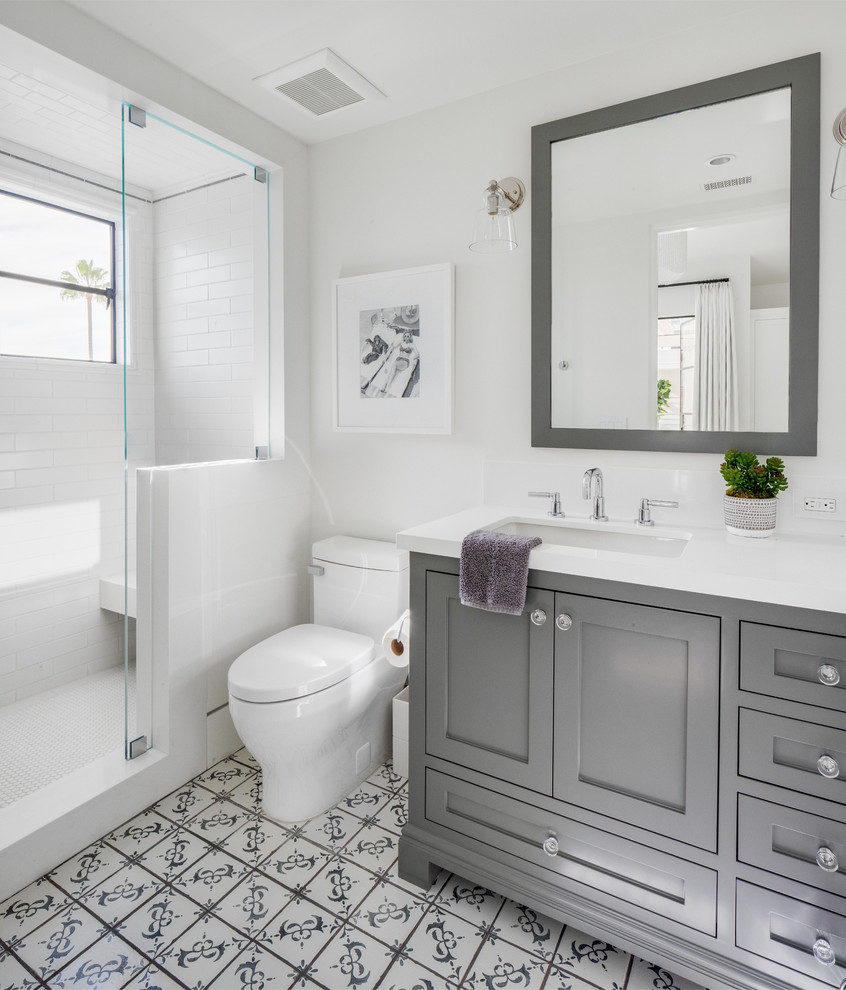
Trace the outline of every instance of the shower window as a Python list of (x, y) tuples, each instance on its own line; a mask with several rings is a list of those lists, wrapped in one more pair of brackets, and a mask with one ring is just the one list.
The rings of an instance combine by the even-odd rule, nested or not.
[(116, 325), (114, 299), (115, 224), (109, 220), (0, 189), (0, 353), (4, 356), (61, 359), (105, 363), (116, 363)]

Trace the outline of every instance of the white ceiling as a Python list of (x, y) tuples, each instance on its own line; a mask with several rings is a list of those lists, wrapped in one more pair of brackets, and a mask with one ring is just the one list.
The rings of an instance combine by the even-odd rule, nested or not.
[[(76, 8), (307, 143), (315, 143), (438, 106), (676, 32), (761, 6), (754, 0), (356, 0), (66, 0)], [(257, 85), (255, 78), (328, 47), (385, 94), (386, 99), (360, 103), (316, 117), (284, 98)]]

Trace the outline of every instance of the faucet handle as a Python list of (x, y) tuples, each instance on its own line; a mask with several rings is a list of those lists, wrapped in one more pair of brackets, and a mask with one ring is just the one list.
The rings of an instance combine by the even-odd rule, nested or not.
[(650, 526), (654, 525), (650, 512), (650, 507), (670, 507), (677, 508), (680, 504), (676, 501), (642, 498), (640, 504), (639, 512), (635, 524), (641, 526)]
[(531, 491), (527, 494), (532, 497), (537, 497), (548, 498), (552, 500), (551, 508), (548, 510), (547, 515), (554, 518), (563, 518), (565, 514), (561, 509), (560, 492), (547, 492)]

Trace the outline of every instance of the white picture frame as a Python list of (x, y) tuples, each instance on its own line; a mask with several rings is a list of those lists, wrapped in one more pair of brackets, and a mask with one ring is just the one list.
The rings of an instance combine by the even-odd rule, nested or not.
[(448, 434), (452, 432), (453, 378), (454, 264), (442, 263), (422, 267), (344, 278), (333, 281), (334, 405), (334, 428), (341, 432), (413, 433)]

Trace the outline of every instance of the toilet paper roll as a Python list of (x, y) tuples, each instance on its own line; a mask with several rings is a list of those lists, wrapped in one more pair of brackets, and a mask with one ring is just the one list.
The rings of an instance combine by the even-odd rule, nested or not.
[(386, 630), (383, 636), (382, 643), (383, 652), (390, 663), (397, 667), (406, 667), (409, 661), (410, 623), (410, 613), (407, 609), (396, 621), (393, 625)]

